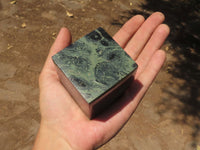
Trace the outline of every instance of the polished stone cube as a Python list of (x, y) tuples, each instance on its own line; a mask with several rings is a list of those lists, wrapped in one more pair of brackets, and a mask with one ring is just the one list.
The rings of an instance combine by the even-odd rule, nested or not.
[(128, 80), (133, 74), (137, 68), (137, 65), (130, 57), (112, 38), (104, 29), (99, 28), (86, 35), (53, 56), (52, 58), (58, 69), (58, 74), (62, 83), (86, 115), (90, 118), (92, 118), (106, 109), (110, 105), (125, 91), (128, 86), (129, 82)]

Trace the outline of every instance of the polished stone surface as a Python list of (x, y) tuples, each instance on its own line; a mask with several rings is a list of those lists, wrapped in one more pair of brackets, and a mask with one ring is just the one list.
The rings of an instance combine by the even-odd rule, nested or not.
[(125, 52), (106, 32), (103, 28), (99, 28), (81, 38), (74, 43), (53, 56), (53, 60), (58, 67), (62, 70), (65, 75), (73, 84), (87, 102), (90, 103), (94, 101), (98, 98), (104, 94), (117, 84), (128, 75), (132, 73), (137, 67), (137, 65)]

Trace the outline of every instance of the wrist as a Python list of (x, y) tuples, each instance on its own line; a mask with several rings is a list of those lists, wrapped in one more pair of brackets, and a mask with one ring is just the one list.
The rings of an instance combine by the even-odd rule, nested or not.
[(33, 149), (34, 150), (55, 150), (59, 149), (60, 150), (72, 150), (72, 149), (68, 142), (58, 133), (54, 130), (45, 125), (44, 126), (41, 122), (41, 125), (37, 135)]

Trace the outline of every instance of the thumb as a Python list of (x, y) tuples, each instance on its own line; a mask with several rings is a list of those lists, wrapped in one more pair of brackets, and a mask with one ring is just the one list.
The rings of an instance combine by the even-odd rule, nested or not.
[(44, 66), (43, 70), (54, 70), (55, 66), (54, 65), (51, 57), (66, 47), (71, 44), (71, 36), (70, 31), (66, 28), (63, 27), (63, 29), (62, 27), (56, 39), (51, 48), (48, 56)]
[(62, 29), (60, 30), (58, 35), (50, 50), (50, 54), (49, 52), (50, 57), (51, 57), (58, 52), (66, 47), (71, 44), (71, 36), (70, 31), (66, 28), (62, 27), (64, 28), (60, 28)]

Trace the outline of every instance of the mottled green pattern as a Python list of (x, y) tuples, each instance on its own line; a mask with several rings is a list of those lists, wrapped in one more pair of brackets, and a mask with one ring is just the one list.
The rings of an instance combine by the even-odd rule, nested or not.
[(78, 90), (87, 102), (90, 103), (99, 97), (104, 94), (111, 88), (136, 69), (137, 65), (124, 51), (102, 28), (99, 28), (94, 31), (81, 38), (73, 44), (69, 46), (52, 57), (54, 61), (57, 65), (64, 73), (68, 79), (70, 79), (73, 84)]

